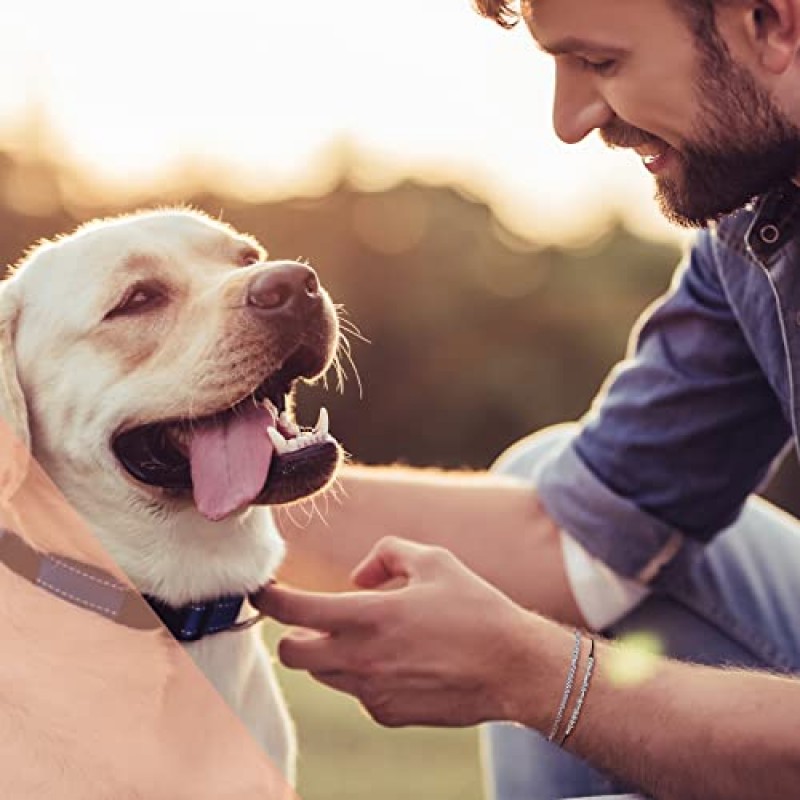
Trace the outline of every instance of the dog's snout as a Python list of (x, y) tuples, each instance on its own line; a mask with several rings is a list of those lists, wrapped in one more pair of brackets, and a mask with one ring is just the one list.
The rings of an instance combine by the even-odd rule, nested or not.
[(295, 262), (284, 262), (269, 267), (258, 273), (249, 284), (247, 292), (247, 305), (261, 316), (284, 315), (303, 315), (319, 306), (322, 301), (319, 280), (314, 270), (307, 265)]

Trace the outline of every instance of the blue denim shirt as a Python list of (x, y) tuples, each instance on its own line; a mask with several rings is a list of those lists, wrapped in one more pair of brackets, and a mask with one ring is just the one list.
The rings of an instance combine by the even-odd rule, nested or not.
[(705, 542), (736, 519), (747, 496), (761, 485), (788, 442), (798, 439), (800, 404), (796, 388), (800, 372), (800, 190), (788, 183), (700, 234), (675, 276), (670, 291), (647, 311), (634, 330), (627, 357), (612, 372), (575, 437), (557, 451), (540, 471), (537, 489), (549, 514), (590, 552), (620, 574), (646, 581), (687, 542)]

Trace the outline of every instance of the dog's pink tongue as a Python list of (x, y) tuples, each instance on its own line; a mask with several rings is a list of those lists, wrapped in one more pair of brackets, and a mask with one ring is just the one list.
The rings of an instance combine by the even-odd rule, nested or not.
[(275, 417), (266, 409), (249, 403), (234, 412), (196, 426), (189, 442), (189, 454), (195, 502), (200, 512), (209, 519), (216, 521), (251, 503), (261, 491), (266, 481), (273, 453), (273, 446), (267, 434), (267, 426), (275, 426)]

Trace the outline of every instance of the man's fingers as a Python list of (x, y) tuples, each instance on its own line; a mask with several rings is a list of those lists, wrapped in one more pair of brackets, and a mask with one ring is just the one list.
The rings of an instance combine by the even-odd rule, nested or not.
[(395, 537), (388, 537), (379, 541), (368, 555), (352, 572), (351, 579), (359, 588), (396, 588), (416, 578), (424, 576), (428, 565), (440, 554), (440, 549)]
[(351, 579), (355, 585), (365, 589), (385, 586), (388, 582), (400, 580), (407, 581), (412, 577), (414, 548), (419, 547), (413, 543), (394, 537), (381, 539), (360, 564), (352, 572)]
[(334, 631), (357, 624), (364, 611), (366, 598), (357, 594), (328, 594), (308, 592), (292, 589), (274, 584), (270, 584), (249, 597), (254, 606), (265, 614), (285, 624), (323, 631)]
[(327, 634), (317, 632), (299, 631), (282, 637), (278, 645), (278, 655), (282, 664), (291, 669), (297, 669), (311, 672), (338, 670), (344, 666), (340, 649), (334, 639)]
[(403, 574), (399, 575), (394, 572), (395, 567), (384, 559), (384, 553), (378, 550), (373, 550), (353, 571), (351, 577), (352, 582), (357, 586), (364, 589), (375, 589), (383, 586), (389, 582), (397, 579), (406, 580), (407, 576)]
[(362, 684), (362, 679), (349, 674), (333, 671), (314, 671), (310, 673), (315, 680), (329, 687), (356, 697), (360, 696)]

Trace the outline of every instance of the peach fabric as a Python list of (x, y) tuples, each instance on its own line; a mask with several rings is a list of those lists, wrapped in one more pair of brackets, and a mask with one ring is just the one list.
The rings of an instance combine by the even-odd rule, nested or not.
[[(0, 798), (31, 800), (295, 800), (295, 794), (258, 745), (182, 649), (163, 628), (143, 631), (129, 628), (67, 602), (24, 579), (0, 563)], [(0, 419), (0, 526), (12, 530), (34, 547), (102, 567), (123, 582), (129, 582), (53, 484)]]

